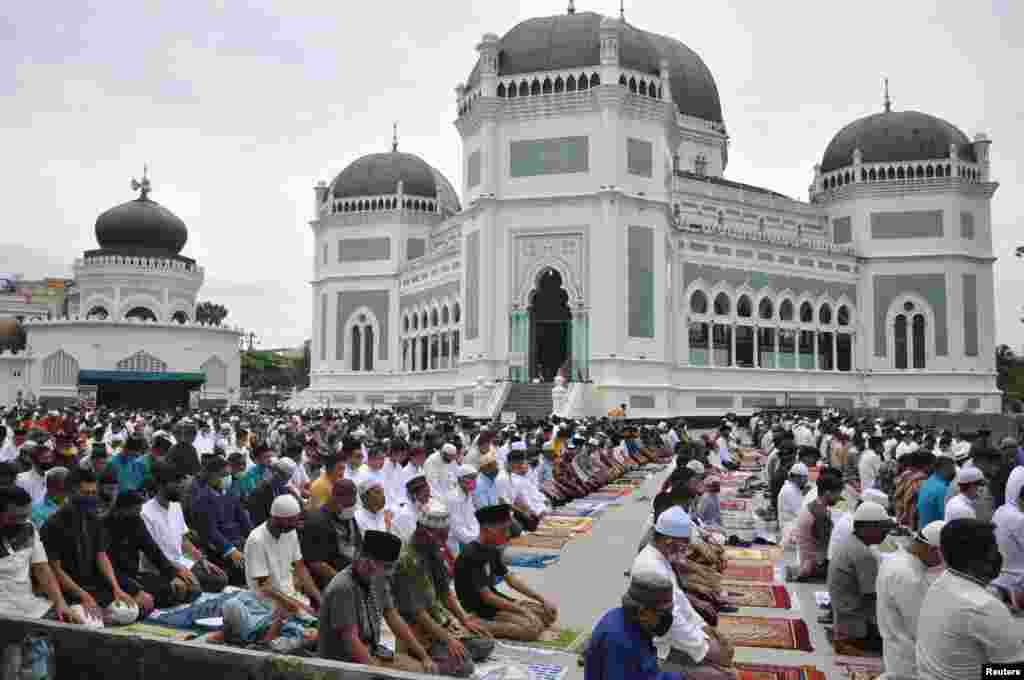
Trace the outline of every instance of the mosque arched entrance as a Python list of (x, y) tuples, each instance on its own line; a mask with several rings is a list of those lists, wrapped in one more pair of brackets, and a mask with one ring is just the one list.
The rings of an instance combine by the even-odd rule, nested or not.
[(529, 357), (527, 365), (530, 380), (538, 378), (545, 382), (552, 381), (563, 367), (567, 376), (571, 376), (571, 328), (572, 316), (568, 302), (568, 294), (564, 288), (561, 274), (556, 269), (548, 267), (542, 270), (537, 276), (536, 287), (530, 298), (529, 315)]

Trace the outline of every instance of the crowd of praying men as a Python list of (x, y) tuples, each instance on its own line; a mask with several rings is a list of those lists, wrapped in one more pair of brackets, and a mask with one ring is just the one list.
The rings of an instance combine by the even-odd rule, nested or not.
[[(557, 620), (557, 606), (508, 569), (502, 557), (511, 537), (535, 530), (553, 505), (565, 503), (671, 451), (685, 435), (684, 424), (639, 427), (620, 418), (572, 422), (553, 418), (516, 425), (476, 425), (454, 417), (328, 410), (137, 413), (69, 410), (42, 412), (14, 408), (0, 415), (0, 614), (91, 625), (124, 625), (203, 600), (202, 593), (237, 592), (201, 614), (223, 618), (223, 630), (210, 640), (398, 669), (467, 677), (493, 650), (496, 638), (534, 641)], [(29, 638), (24, 643), (24, 663), (32, 678), (46, 678), (51, 651), (43, 639)], [(384, 622), (395, 638), (392, 646), (381, 637)]]

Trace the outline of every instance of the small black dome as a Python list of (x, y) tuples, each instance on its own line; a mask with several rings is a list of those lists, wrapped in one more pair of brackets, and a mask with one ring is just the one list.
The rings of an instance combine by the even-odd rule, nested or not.
[[(500, 76), (539, 71), (571, 69), (582, 67), (595, 68), (600, 65), (600, 28), (605, 16), (592, 12), (574, 13), (528, 19), (515, 26), (500, 39), (498, 45), (498, 71)], [(619, 25), (619, 61), (621, 66), (655, 76), (660, 74), (660, 61), (663, 57), (669, 61), (670, 83), (673, 100), (681, 113), (705, 120), (722, 123), (723, 117), (716, 85), (709, 69), (695, 52), (675, 39), (638, 29), (625, 22), (616, 21)], [(467, 86), (473, 88), (479, 83), (478, 64), (467, 78)]]
[(383, 195), (397, 193), (397, 185), (400, 179), (403, 183), (403, 195), (433, 198), (437, 195), (437, 186), (434, 169), (417, 155), (394, 151), (363, 156), (350, 164), (334, 179), (332, 193), (337, 198)]
[(863, 117), (849, 124), (835, 135), (825, 150), (820, 169), (823, 174), (852, 164), (854, 150), (860, 148), (863, 163), (901, 161), (911, 161), (948, 158), (952, 143), (957, 145), (960, 159), (976, 161), (974, 150), (967, 136), (955, 126), (935, 116), (915, 111), (888, 111)]
[(145, 197), (141, 197), (112, 208), (101, 214), (96, 220), (95, 231), (98, 244), (103, 251), (118, 254), (152, 256), (178, 256), (186, 243), (188, 234), (185, 223), (170, 211), (159, 204)]

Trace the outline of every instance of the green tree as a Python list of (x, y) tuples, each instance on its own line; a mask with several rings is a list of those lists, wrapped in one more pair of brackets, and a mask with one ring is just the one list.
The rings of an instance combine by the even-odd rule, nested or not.
[(196, 322), (219, 326), (229, 313), (225, 306), (207, 301), (198, 304), (196, 308), (195, 317)]

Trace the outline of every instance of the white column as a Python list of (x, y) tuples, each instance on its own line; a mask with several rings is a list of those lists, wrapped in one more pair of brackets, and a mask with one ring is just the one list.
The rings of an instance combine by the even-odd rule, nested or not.
[(774, 345), (774, 360), (775, 368), (779, 368), (778, 364), (779, 362), (780, 338), (781, 331), (781, 327), (777, 326), (773, 335)]
[(736, 336), (737, 324), (730, 325), (731, 331), (730, 341), (731, 347), (730, 363), (729, 365), (734, 367), (738, 365), (736, 354)]
[(815, 330), (813, 334), (812, 353), (813, 351), (813, 370), (818, 370), (819, 366), (819, 333)]
[(715, 344), (714, 339), (714, 329), (715, 325), (713, 321), (709, 321), (708, 324), (708, 366), (713, 367), (716, 365), (714, 353), (715, 349), (714, 348)]
[[(838, 334), (834, 332), (832, 334), (831, 352), (832, 362), (832, 371), (838, 371), (837, 356)], [(851, 348), (851, 356), (852, 354), (852, 346)]]
[(759, 333), (760, 327), (756, 325), (753, 328), (753, 366), (756, 368), (761, 368), (759, 348)]

